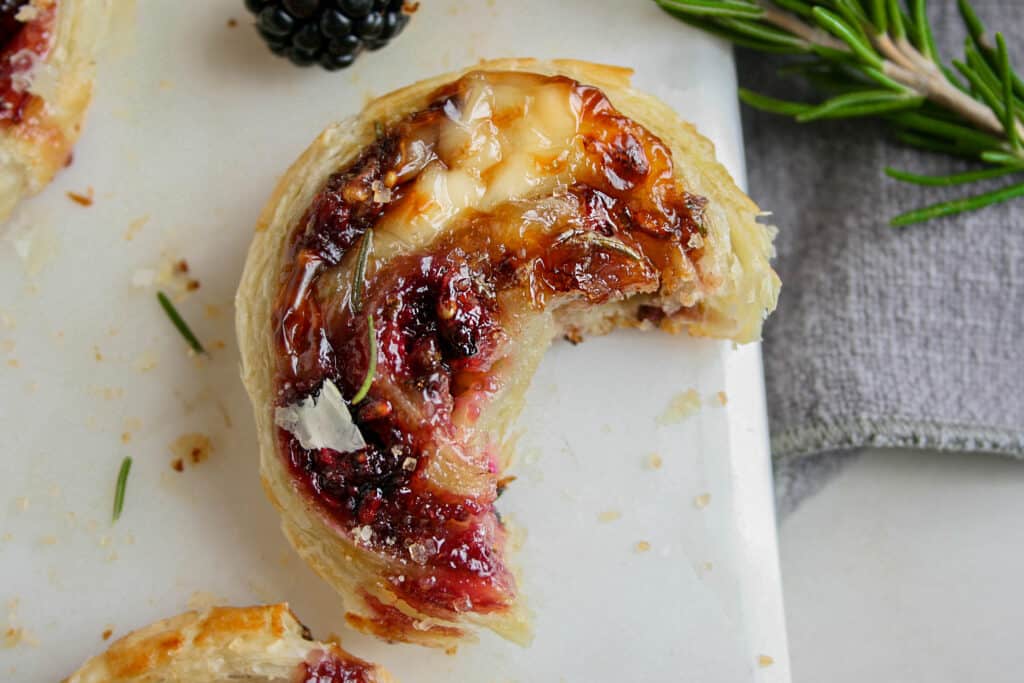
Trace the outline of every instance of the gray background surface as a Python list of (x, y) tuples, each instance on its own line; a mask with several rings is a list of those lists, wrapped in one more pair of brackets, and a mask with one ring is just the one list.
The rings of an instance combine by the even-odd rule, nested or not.
[[(779, 511), (785, 515), (840, 467), (845, 457), (867, 446), (926, 448), (1024, 457), (1024, 201), (896, 230), (886, 223), (896, 213), (1012, 182), (1005, 180), (957, 188), (924, 188), (887, 179), (881, 171), (886, 165), (921, 173), (946, 173), (970, 168), (966, 163), (899, 145), (883, 124), (861, 119), (804, 124), (744, 107), (743, 118), (751, 194), (779, 226), (777, 268), (784, 283), (779, 307), (766, 326), (764, 351)], [(740, 85), (776, 96), (807, 100), (816, 97), (796, 80), (778, 77), (779, 60), (742, 50), (737, 52)], [(1009, 35), (1015, 64), (1024, 69), (1024, 4), (1018, 0), (974, 0), (983, 22)], [(929, 3), (942, 56), (961, 58), (964, 32), (953, 0)]]

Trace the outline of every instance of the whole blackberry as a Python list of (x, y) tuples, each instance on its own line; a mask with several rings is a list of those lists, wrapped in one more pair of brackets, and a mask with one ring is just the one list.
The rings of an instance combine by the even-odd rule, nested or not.
[(342, 69), (351, 65), (362, 50), (375, 50), (383, 47), (402, 31), (409, 19), (411, 10), (405, 8), (405, 0), (245, 0), (246, 8), (255, 15), (257, 29), (274, 54), (286, 57), (296, 65), (305, 66), (317, 64), (330, 71)]

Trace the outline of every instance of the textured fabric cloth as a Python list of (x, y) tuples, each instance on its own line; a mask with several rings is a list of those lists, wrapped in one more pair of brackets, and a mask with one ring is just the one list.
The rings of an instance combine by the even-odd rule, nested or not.
[[(839, 468), (843, 456), (871, 446), (940, 449), (1024, 457), (1024, 200), (901, 229), (890, 228), (887, 220), (900, 212), (1009, 183), (1005, 180), (954, 188), (924, 188), (887, 179), (881, 172), (886, 165), (921, 173), (947, 173), (970, 168), (963, 162), (899, 145), (883, 124), (861, 119), (804, 124), (744, 107), (743, 117), (751, 194), (779, 226), (777, 267), (783, 283), (779, 307), (766, 326), (764, 352), (778, 508), (783, 516)], [(766, 94), (808, 101), (816, 99), (798, 80), (778, 77), (779, 60), (741, 50), (737, 55), (740, 85)], [(1008, 35), (1015, 64), (1024, 70), (1024, 3), (1019, 0), (974, 0), (973, 4), (989, 28)], [(964, 31), (953, 0), (934, 0), (929, 6), (942, 55), (961, 59)]]

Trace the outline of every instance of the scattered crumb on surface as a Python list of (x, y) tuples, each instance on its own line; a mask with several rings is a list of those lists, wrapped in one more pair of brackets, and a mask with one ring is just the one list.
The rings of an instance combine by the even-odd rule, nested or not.
[(5, 532), (1, 538), (0, 536), (0, 540), (6, 541), (10, 541), (14, 538), (12, 533), (10, 532)]
[(663, 460), (661, 456), (657, 453), (653, 453), (648, 456), (647, 462), (647, 466), (649, 469), (656, 470), (661, 468), (663, 464)]
[(19, 497), (15, 499), (15, 505), (19, 511), (24, 511), (28, 510), (30, 503), (29, 497)]
[(164, 79), (159, 81), (159, 88), (162, 90), (168, 90), (173, 89), (174, 85), (172, 81)]
[(207, 318), (214, 319), (221, 317), (222, 313), (222, 309), (220, 306), (213, 304), (207, 304), (204, 309), (205, 314)]
[(6, 339), (0, 344), (0, 348), (6, 353), (10, 353), (14, 351), (16, 347), (15, 341), (10, 339)]
[(48, 490), (48, 494), (52, 497), (60, 497), (62, 492), (61, 487), (57, 484), (51, 484)]
[(647, 541), (638, 541), (635, 546), (635, 551), (638, 553), (644, 553), (650, 551), (652, 545)]
[(14, 368), (19, 368), (20, 366), (20, 361), (17, 359), (10, 359), (6, 362), (8, 366)]
[(611, 509), (607, 510), (600, 512), (597, 519), (601, 522), (610, 522), (618, 520), (622, 517), (622, 513), (618, 510)]
[(725, 391), (719, 391), (716, 395), (718, 400), (721, 405), (725, 406), (729, 400)]
[(27, 393), (34, 393), (38, 390), (39, 386), (38, 382), (34, 381), (31, 381), (25, 384), (25, 389)]
[(84, 207), (92, 206), (94, 202), (94, 189), (90, 186), (85, 193), (80, 193), (72, 191), (68, 191), (66, 194), (69, 199), (78, 204)]
[(762, 654), (758, 656), (758, 663), (759, 667), (764, 668), (771, 666), (774, 662), (774, 659), (768, 655)]
[(184, 461), (180, 458), (176, 458), (172, 460), (171, 465), (172, 469), (178, 472), (184, 472)]
[(213, 446), (209, 437), (200, 433), (187, 433), (180, 436), (169, 445), (170, 452), (183, 463), (188, 462), (194, 465), (200, 464), (209, 458), (213, 451)]
[(123, 239), (126, 241), (132, 241), (141, 229), (147, 224), (150, 219), (150, 214), (146, 214), (131, 221), (123, 235)]
[(49, 535), (41, 538), (39, 542), (43, 545), (56, 545), (58, 541), (56, 536)]
[(238, 20), (232, 17), (227, 20), (226, 24), (228, 28), (234, 28), (238, 26)]
[(605, 423), (601, 425), (600, 430), (602, 433), (607, 434), (611, 433), (612, 429), (611, 425)]
[(212, 343), (212, 347), (219, 350), (225, 348), (226, 344), (224, 340), (217, 339)]
[(113, 628), (108, 627), (104, 629), (101, 635), (102, 640), (106, 641), (109, 640), (113, 633)]
[(656, 419), (656, 423), (660, 426), (665, 426), (678, 423), (697, 412), (700, 408), (701, 404), (701, 400), (697, 391), (692, 388), (673, 397), (661, 415)]
[(138, 373), (147, 373), (157, 367), (157, 355), (154, 351), (147, 349), (139, 353), (137, 358), (132, 363), (132, 368)]
[(129, 443), (131, 440), (132, 436), (131, 432), (126, 432), (121, 433), (121, 442), (125, 444)]
[(101, 362), (103, 360), (103, 356), (98, 346), (94, 346), (93, 349), (94, 354), (94, 358), (97, 362)]
[(711, 500), (711, 495), (708, 493), (704, 493), (696, 496), (693, 501), (694, 505), (697, 509), (704, 509), (710, 504)]
[(133, 367), (137, 372), (142, 373), (148, 372), (154, 369), (158, 364), (156, 354), (151, 350), (146, 350), (136, 358), (133, 363)]

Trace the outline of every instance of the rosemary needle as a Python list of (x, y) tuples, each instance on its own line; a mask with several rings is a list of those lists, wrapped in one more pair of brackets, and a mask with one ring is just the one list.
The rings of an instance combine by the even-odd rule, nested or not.
[(358, 403), (366, 397), (372, 385), (376, 370), (377, 362), (377, 350), (376, 334), (374, 326), (372, 314), (367, 315), (368, 327), (368, 337), (369, 347), (368, 354), (369, 358), (367, 371), (362, 384), (356, 394), (351, 401), (353, 405)]
[(366, 266), (369, 254), (372, 248), (373, 234), (372, 229), (368, 229), (364, 234), (357, 257), (353, 278), (353, 286), (351, 300), (353, 311), (357, 313), (361, 311), (362, 305)]
[(958, 214), (964, 211), (977, 209), (1018, 197), (1024, 196), (1024, 182), (998, 190), (983, 194), (941, 203), (899, 215), (892, 219), (891, 224), (895, 227), (901, 227), (943, 216)]
[(157, 293), (157, 298), (161, 306), (173, 324), (189, 345), (196, 353), (205, 353), (205, 350), (201, 344), (165, 293), (161, 291)]
[(126, 486), (132, 463), (132, 457), (125, 457), (122, 462), (117, 479), (113, 507), (112, 522), (116, 522), (120, 518), (124, 503)]

